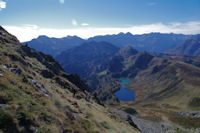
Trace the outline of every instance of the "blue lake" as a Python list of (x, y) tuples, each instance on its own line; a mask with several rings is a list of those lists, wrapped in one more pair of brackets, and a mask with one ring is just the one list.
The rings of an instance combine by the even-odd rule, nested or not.
[(134, 101), (135, 99), (135, 94), (132, 90), (128, 89), (125, 87), (123, 86), (128, 84), (132, 81), (130, 79), (120, 78), (118, 79), (117, 79), (120, 83), (122, 86), (120, 89), (121, 90), (118, 90), (115, 94), (117, 98), (121, 101)]

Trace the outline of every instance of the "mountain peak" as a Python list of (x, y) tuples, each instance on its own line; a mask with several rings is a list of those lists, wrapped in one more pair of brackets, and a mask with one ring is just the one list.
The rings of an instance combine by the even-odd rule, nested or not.
[(40, 35), (40, 37), (39, 35), (37, 39), (45, 39), (50, 38), (48, 36), (44, 35)]
[(123, 32), (121, 32), (117, 34), (117, 35), (121, 36), (119, 35), (124, 36), (133, 36), (133, 34), (129, 32), (125, 33)]
[(73, 35), (68, 35), (65, 37), (63, 37), (63, 39), (68, 38), (66, 39), (73, 38), (81, 38), (75, 35), (71, 36)]
[(131, 36), (134, 35), (130, 32), (128, 32), (124, 35), (129, 35)]
[(132, 48), (129, 44), (128, 46), (125, 47), (120, 49), (119, 53), (122, 55), (126, 56), (135, 55), (137, 52), (137, 50)]

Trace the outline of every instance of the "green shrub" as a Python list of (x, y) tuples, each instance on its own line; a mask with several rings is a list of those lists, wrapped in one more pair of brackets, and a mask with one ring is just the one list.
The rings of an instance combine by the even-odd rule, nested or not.
[(81, 119), (80, 120), (81, 126), (87, 131), (93, 131), (93, 129), (92, 125), (89, 120)]
[(40, 128), (39, 128), (37, 133), (54, 133), (47, 127), (42, 127)]
[(8, 104), (11, 100), (12, 102), (12, 97), (6, 93), (4, 92), (0, 92), (0, 104)]
[(55, 100), (55, 106), (58, 108), (62, 108), (62, 106), (60, 102), (61, 101)]
[(39, 117), (39, 119), (43, 121), (47, 124), (56, 123), (58, 123), (58, 120), (55, 118), (56, 117), (47, 112), (42, 112)]
[(32, 129), (30, 128), (35, 125), (35, 119), (34, 115), (29, 112), (25, 111), (19, 111), (17, 114), (17, 118), (19, 121), (19, 123), (22, 127), (23, 125), (26, 129), (30, 130), (28, 129)]
[(124, 109), (123, 110), (123, 111), (129, 114), (133, 115), (137, 114), (137, 111), (135, 109), (131, 108), (126, 108)]
[(107, 129), (111, 129), (111, 128), (107, 122), (105, 121), (104, 121), (100, 123), (103, 127)]
[(195, 97), (189, 102), (189, 106), (194, 107), (200, 107), (200, 97)]
[(22, 80), (24, 83), (28, 83), (28, 76), (24, 74), (22, 74)]
[(3, 132), (8, 133), (16, 132), (16, 127), (14, 121), (12, 117), (9, 113), (4, 111), (5, 110), (0, 109), (0, 128)]

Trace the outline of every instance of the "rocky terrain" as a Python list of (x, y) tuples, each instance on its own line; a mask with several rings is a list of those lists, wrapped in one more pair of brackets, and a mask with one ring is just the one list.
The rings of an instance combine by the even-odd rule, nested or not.
[(109, 108), (102, 106), (97, 98), (91, 94), (88, 88), (77, 75), (66, 74), (60, 65), (50, 56), (36, 51), (24, 45), (20, 44), (16, 37), (10, 34), (1, 27), (0, 28), (0, 132), (7, 133), (66, 133), (71, 132), (81, 133), (114, 132), (138, 132), (138, 130), (131, 126), (125, 119), (121, 119), (118, 115), (110, 112)]

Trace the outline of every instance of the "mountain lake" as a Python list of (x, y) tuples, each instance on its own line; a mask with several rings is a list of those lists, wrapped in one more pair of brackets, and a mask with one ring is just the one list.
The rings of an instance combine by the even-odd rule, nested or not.
[(131, 79), (123, 78), (118, 78), (117, 80), (119, 81), (121, 85), (120, 90), (118, 90), (115, 94), (117, 98), (121, 101), (127, 101), (125, 102), (130, 101), (134, 101), (135, 99), (135, 93), (131, 90), (125, 87), (123, 87), (131, 82)]

